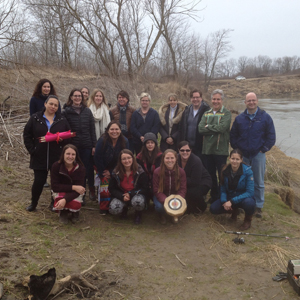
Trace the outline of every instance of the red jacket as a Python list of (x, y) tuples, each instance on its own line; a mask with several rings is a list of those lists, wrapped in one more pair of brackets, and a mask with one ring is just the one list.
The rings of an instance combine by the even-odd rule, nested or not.
[(185, 199), (186, 191), (186, 176), (185, 171), (181, 168), (179, 168), (180, 183), (180, 187), (179, 190), (176, 190), (175, 183), (175, 171), (173, 170), (171, 171), (166, 168), (165, 175), (164, 188), (163, 192), (158, 192), (159, 184), (159, 179), (160, 167), (156, 169), (155, 170), (153, 174), (153, 190), (155, 197), (156, 195), (157, 200), (163, 204), (166, 198), (172, 194), (176, 194), (181, 196)]

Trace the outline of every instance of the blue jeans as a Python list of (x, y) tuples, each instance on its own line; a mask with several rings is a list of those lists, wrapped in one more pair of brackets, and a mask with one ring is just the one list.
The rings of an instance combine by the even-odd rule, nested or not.
[[(245, 211), (245, 215), (251, 216), (254, 214), (255, 208), (255, 201), (253, 197), (249, 198), (246, 198), (244, 199), (240, 202), (236, 204), (232, 205), (232, 207), (233, 209), (240, 208), (244, 210)], [(218, 200), (212, 203), (210, 207), (210, 212), (213, 214), (221, 214), (227, 212), (224, 208), (222, 204), (220, 199), (218, 199)]]
[(161, 213), (159, 214), (164, 214), (165, 212), (164, 205), (160, 202), (157, 200), (156, 196), (153, 196), (153, 200), (155, 207), (156, 212)]
[(247, 164), (251, 166), (252, 168), (254, 180), (254, 198), (256, 202), (256, 207), (261, 208), (263, 208), (264, 202), (264, 192), (265, 188), (264, 183), (264, 178), (266, 167), (266, 157), (265, 153), (263, 153), (259, 152), (256, 156), (251, 159), (249, 159), (245, 157), (243, 157), (243, 161)]

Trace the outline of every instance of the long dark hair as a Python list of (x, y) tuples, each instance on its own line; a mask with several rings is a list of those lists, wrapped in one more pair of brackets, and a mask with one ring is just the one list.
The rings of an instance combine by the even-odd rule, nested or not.
[[(103, 138), (103, 150), (106, 145), (107, 141), (108, 141), (112, 144), (113, 144), (108, 132), (110, 128), (113, 124), (116, 124), (120, 129), (121, 130), (121, 126), (120, 123), (114, 120), (110, 122), (106, 128), (105, 131), (101, 137)], [(121, 132), (119, 137), (118, 140), (120, 140), (121, 144), (121, 148), (124, 149), (126, 148), (126, 142), (124, 136)]]
[(81, 105), (85, 107), (87, 106), (85, 105), (83, 100), (84, 100), (83, 94), (82, 93), (80, 89), (76, 88), (75, 88), (73, 89), (72, 89), (69, 95), (68, 100), (65, 105), (65, 106), (69, 107), (67, 106), (72, 106), (73, 104), (73, 100), (70, 98), (73, 96), (74, 92), (80, 92), (82, 97)]
[(48, 83), (47, 82), (50, 84), (50, 90), (49, 95), (53, 95), (57, 96), (56, 91), (53, 85), (50, 80), (49, 80), (45, 78), (40, 80), (39, 81), (35, 87), (32, 97), (39, 97), (42, 93), (42, 85), (43, 87), (44, 83)]
[[(230, 152), (229, 156), (230, 158), (233, 154), (237, 154), (239, 155), (241, 159), (243, 160), (243, 154), (241, 150), (237, 148), (235, 149), (234, 149)], [(220, 182), (222, 184), (224, 184), (224, 177), (223, 172), (230, 164), (231, 163), (224, 165), (221, 171)], [(244, 162), (242, 160), (242, 163)]]
[(168, 149), (163, 153), (160, 167), (159, 180), (159, 185), (158, 192), (159, 192), (163, 193), (165, 180), (165, 173), (166, 167), (164, 161), (166, 154), (170, 153), (174, 154), (176, 161), (174, 166), (175, 176), (175, 182), (176, 190), (178, 191), (180, 188), (180, 175), (178, 163), (178, 159), (176, 151), (175, 151), (171, 149)]
[(140, 157), (141, 161), (147, 164), (155, 165), (155, 161), (159, 153), (161, 153), (159, 146), (155, 143), (155, 147), (152, 152), (152, 154), (150, 157), (149, 153), (148, 148), (147, 150), (146, 143), (149, 141), (147, 140), (143, 145), (140, 153)]
[(131, 156), (132, 158), (132, 159), (131, 171), (133, 171), (133, 175), (136, 174), (136, 173), (138, 169), (138, 165), (136, 161), (136, 159), (131, 151), (127, 149), (123, 149), (119, 154), (117, 165), (115, 169), (115, 173), (118, 173), (119, 178), (122, 180), (123, 180), (126, 173), (126, 171), (122, 163), (121, 158), (122, 154), (127, 154)]
[(83, 164), (80, 158), (78, 150), (76, 146), (72, 144), (68, 144), (64, 146), (60, 157), (58, 161), (60, 164), (64, 163), (64, 155), (67, 149), (69, 148), (73, 149), (76, 153), (76, 157), (74, 162), (74, 166), (75, 166), (77, 162), (78, 164), (83, 166)]

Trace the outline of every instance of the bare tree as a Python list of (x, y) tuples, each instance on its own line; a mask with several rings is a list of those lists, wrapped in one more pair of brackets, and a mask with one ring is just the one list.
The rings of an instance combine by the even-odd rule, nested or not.
[(234, 30), (229, 29), (223, 29), (209, 35), (205, 41), (203, 53), (204, 57), (204, 67), (203, 71), (204, 75), (204, 88), (205, 92), (207, 92), (211, 80), (214, 76), (216, 66), (219, 60), (227, 56), (232, 49), (229, 39), (229, 33)]

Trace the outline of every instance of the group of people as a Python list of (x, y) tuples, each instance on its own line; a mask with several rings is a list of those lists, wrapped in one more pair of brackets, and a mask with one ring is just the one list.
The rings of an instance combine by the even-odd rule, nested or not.
[[(224, 92), (219, 89), (213, 91), (211, 97), (211, 107), (203, 100), (201, 90), (194, 90), (190, 93), (191, 105), (179, 102), (176, 94), (168, 94), (168, 103), (161, 106), (158, 112), (150, 106), (151, 98), (147, 92), (140, 95), (140, 108), (134, 109), (131, 105), (128, 93), (122, 90), (117, 95), (117, 104), (110, 109), (102, 90), (96, 88), (91, 94), (86, 87), (72, 90), (62, 111), (53, 85), (48, 79), (41, 79), (37, 85), (30, 103), (30, 118), (24, 129), (24, 143), (31, 156), (30, 166), (34, 171), (31, 203), (27, 208), (28, 212), (35, 210), (49, 171), (51, 169), (52, 208), (60, 212), (60, 220), (65, 223), (78, 220), (80, 207), (85, 204), (86, 180), (88, 183), (90, 200), (97, 200), (94, 177), (95, 171), (99, 181), (99, 190), (103, 184), (108, 186), (107, 197), (99, 197), (101, 214), (120, 214), (121, 218), (126, 218), (129, 206), (134, 208), (134, 223), (140, 224), (143, 210), (148, 209), (151, 199), (163, 225), (167, 220), (164, 204), (165, 200), (169, 195), (179, 195), (187, 200), (187, 213), (200, 213), (205, 211), (207, 207), (205, 197), (210, 190), (210, 210), (213, 214), (230, 213), (233, 220), (237, 219), (239, 207), (245, 211), (245, 217), (242, 229), (249, 229), (255, 210), (257, 216), (261, 217), (264, 198), (265, 153), (275, 144), (275, 131), (272, 119), (267, 113), (259, 108), (257, 96), (253, 93), (246, 94), (246, 110), (236, 118), (231, 129), (231, 113), (223, 106)], [(57, 134), (56, 141), (40, 143), (39, 139), (49, 133)], [(56, 133), (68, 131), (74, 133), (65, 140)], [(229, 156), (229, 143), (233, 149)], [(161, 138), (159, 146), (158, 132)]]

